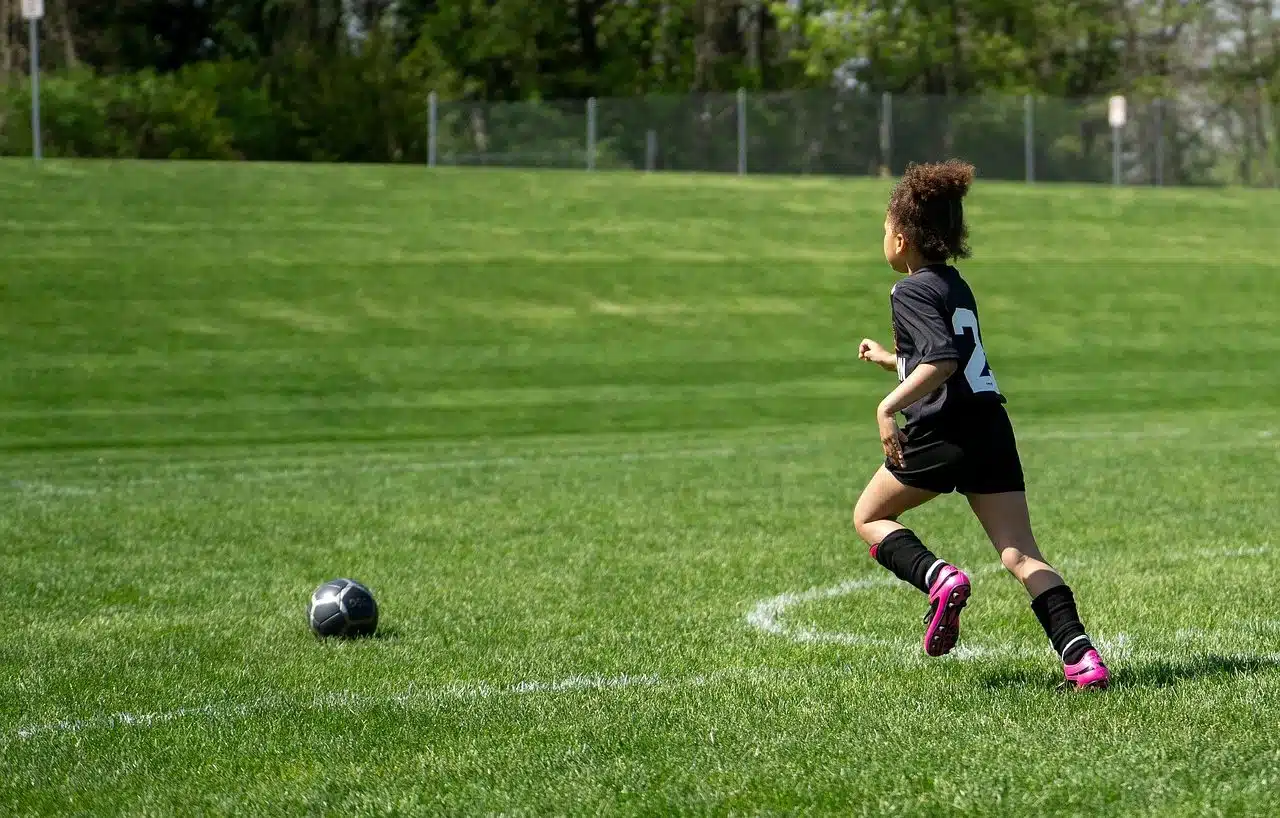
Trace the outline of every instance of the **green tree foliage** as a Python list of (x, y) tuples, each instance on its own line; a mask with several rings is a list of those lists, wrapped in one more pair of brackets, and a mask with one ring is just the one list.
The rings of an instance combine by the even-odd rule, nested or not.
[(838, 76), (880, 90), (938, 95), (968, 94), (988, 90), (1019, 92), (1034, 90), (1053, 95), (1097, 94), (1120, 70), (1113, 0), (1065, 0), (1055, 3), (1032, 3), (1016, 0), (804, 0), (797, 2), (773, 2), (771, 6), (784, 28), (799, 35), (797, 50), (810, 73), (821, 77)]
[[(1021, 171), (1022, 95), (1036, 95), (1037, 162), (1046, 177), (1107, 178), (1111, 159), (1103, 99), (1121, 91), (1134, 101), (1133, 139), (1167, 144), (1167, 154), (1144, 153), (1133, 161), (1135, 178), (1186, 181), (1208, 178), (1255, 182), (1275, 179), (1278, 142), (1273, 112), (1280, 99), (1280, 7), (1275, 0), (568, 0), (543, 3), (501, 0), (46, 0), (44, 65), (52, 74), (45, 105), (53, 151), (76, 155), (225, 156), (290, 160), (421, 161), (425, 156), (427, 98), (434, 90), (442, 101), (441, 154), (457, 161), (567, 164), (581, 161), (585, 98), (598, 98), (599, 161), (612, 165), (731, 169), (736, 166), (736, 89), (750, 89), (751, 167), (788, 172), (873, 172), (899, 169), (904, 161), (961, 152), (1009, 176)], [(0, 0), (0, 151), (23, 151), (26, 40), (17, 0)], [(884, 92), (893, 94), (892, 149), (884, 146)]]
[[(194, 80), (184, 72), (160, 76), (149, 69), (128, 74), (105, 77), (81, 69), (50, 77), (43, 86), (45, 146), (50, 156), (167, 159), (197, 158), (235, 159), (233, 123), (219, 116), (220, 99), (212, 89)], [(0, 154), (30, 152), (31, 134), (26, 111), (31, 101), (25, 86), (18, 85), (0, 96), (0, 119), (9, 125), (0, 130)]]

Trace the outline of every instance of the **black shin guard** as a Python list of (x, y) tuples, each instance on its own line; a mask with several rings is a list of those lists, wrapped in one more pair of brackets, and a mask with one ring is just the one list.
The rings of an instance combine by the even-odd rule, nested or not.
[(923, 544), (911, 530), (903, 528), (892, 532), (871, 549), (872, 556), (883, 566), (893, 572), (897, 577), (928, 594), (929, 586), (927, 581), (930, 570), (938, 560)]
[(1073, 594), (1069, 587), (1064, 584), (1047, 590), (1031, 601), (1032, 609), (1057, 653), (1065, 664), (1074, 664), (1092, 647), (1078, 613)]

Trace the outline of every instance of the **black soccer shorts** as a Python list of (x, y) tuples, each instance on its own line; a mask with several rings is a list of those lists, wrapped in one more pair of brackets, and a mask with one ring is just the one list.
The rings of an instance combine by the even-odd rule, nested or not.
[(900, 468), (885, 459), (886, 468), (904, 485), (938, 493), (989, 494), (1025, 491), (1025, 482), (1013, 429), (1007, 413), (1001, 404), (988, 404), (970, 411), (957, 413), (906, 429), (906, 441), (903, 448), (905, 466)]

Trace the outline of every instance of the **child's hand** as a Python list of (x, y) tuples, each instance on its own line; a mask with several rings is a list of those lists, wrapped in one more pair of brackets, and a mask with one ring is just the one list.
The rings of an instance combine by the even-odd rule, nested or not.
[(859, 359), (873, 363), (885, 368), (896, 366), (896, 358), (879, 343), (871, 339), (863, 339), (859, 346)]
[(886, 412), (883, 406), (877, 410), (877, 420), (882, 444), (886, 457), (895, 465), (901, 468), (905, 465), (902, 449), (906, 436), (897, 425), (894, 414)]

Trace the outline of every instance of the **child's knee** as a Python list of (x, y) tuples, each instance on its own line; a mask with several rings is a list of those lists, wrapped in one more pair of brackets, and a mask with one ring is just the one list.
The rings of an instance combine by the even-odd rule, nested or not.
[(867, 525), (879, 521), (883, 516), (876, 513), (872, 503), (866, 502), (865, 497), (860, 497), (853, 509), (852, 520), (854, 528), (861, 533)]
[(1025, 565), (1026, 555), (1015, 548), (1006, 548), (1001, 550), (1000, 556), (1003, 566), (1011, 573), (1017, 576), (1021, 568)]
[(877, 518), (866, 505), (860, 500), (854, 507), (852, 515), (852, 520), (853, 526), (860, 537), (870, 544), (873, 544), (869, 537), (873, 536), (872, 532), (869, 528), (871, 524), (877, 522)]
[(1039, 564), (1038, 550), (1033, 543), (1023, 544), (1018, 543), (1000, 547), (1000, 556), (1003, 566), (1016, 577), (1020, 578), (1028, 571)]
[(881, 513), (869, 512), (859, 506), (855, 508), (853, 516), (853, 525), (858, 536), (869, 546), (873, 547), (879, 544), (885, 536), (900, 527), (896, 522), (896, 517), (888, 516)]

